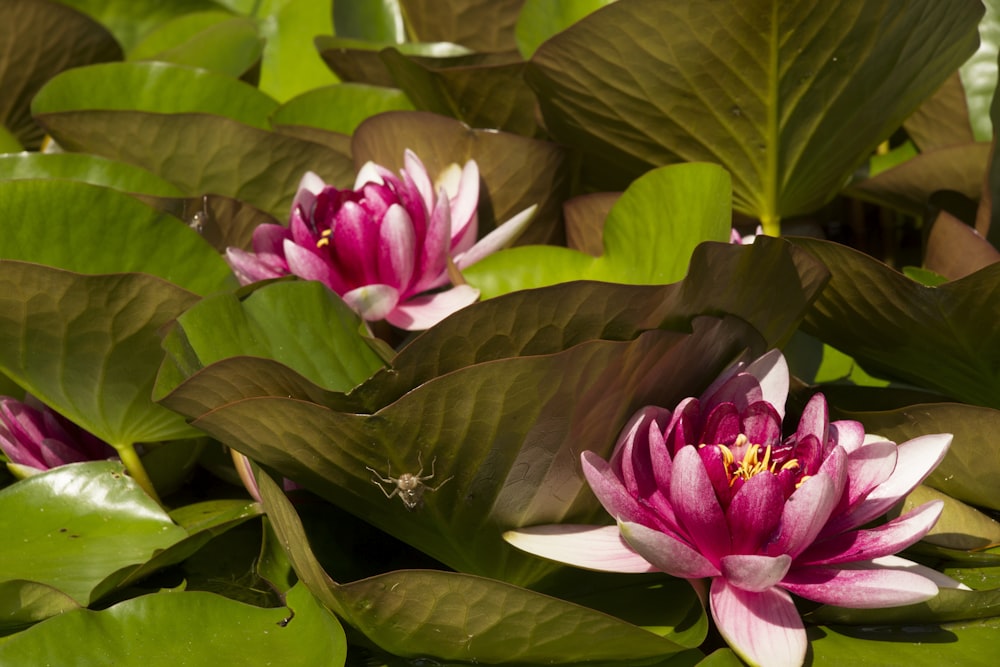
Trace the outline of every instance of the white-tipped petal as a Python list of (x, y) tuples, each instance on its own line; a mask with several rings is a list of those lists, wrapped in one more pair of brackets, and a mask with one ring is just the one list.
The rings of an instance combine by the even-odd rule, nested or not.
[(531, 527), (505, 532), (503, 536), (507, 542), (524, 551), (548, 559), (591, 570), (628, 573), (655, 572), (656, 568), (630, 548), (621, 537), (617, 526), (603, 526), (557, 524)]

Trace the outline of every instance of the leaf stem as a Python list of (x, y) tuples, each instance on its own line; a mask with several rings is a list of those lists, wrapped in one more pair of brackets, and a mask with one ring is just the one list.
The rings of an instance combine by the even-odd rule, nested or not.
[(163, 503), (158, 495), (150, 478), (147, 473), (135, 448), (134, 443), (130, 443), (120, 446), (116, 446), (119, 456), (126, 469), (129, 474), (144, 491), (158, 504), (163, 508)]
[(764, 235), (775, 237), (781, 236), (781, 221), (780, 216), (772, 215), (768, 214), (761, 217), (761, 225)]

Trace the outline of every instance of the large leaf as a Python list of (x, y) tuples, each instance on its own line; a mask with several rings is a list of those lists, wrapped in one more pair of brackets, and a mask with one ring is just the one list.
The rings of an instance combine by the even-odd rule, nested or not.
[(73, 150), (89, 152), (143, 167), (177, 186), (187, 195), (219, 194), (242, 200), (281, 219), (286, 218), (298, 184), (305, 172), (314, 171), (329, 183), (349, 188), (355, 179), (351, 160), (338, 152), (319, 144), (249, 126), (226, 117), (196, 113), (160, 114), (136, 111), (89, 111), (85, 110), (45, 114), (38, 118), (61, 144)]
[[(762, 238), (751, 246), (704, 244), (694, 254), (688, 279), (675, 285), (646, 287), (595, 283), (570, 283), (534, 291), (516, 292), (466, 308), (416, 338), (392, 360), (392, 367), (376, 374), (347, 397), (324, 390), (283, 365), (264, 359), (235, 358), (220, 361), (192, 376), (172, 392), (165, 404), (193, 418), (218, 406), (250, 397), (288, 396), (351, 412), (373, 412), (388, 405), (422, 383), (465, 367), (525, 355), (551, 354), (593, 339), (628, 340), (646, 330), (664, 326), (689, 331), (691, 320), (698, 315), (734, 314), (748, 322), (762, 334), (769, 347), (779, 346), (790, 334), (827, 277), (824, 267), (805, 253), (784, 242)], [(160, 395), (184, 377), (167, 378), (169, 363), (161, 372)], [(212, 351), (205, 358), (217, 358)]]
[(145, 494), (117, 462), (94, 462), (64, 466), (29, 478), (0, 491), (0, 529), (9, 537), (0, 557), (0, 581), (18, 580), (41, 583), (63, 592), (81, 605), (90, 604), (94, 590), (106, 577), (124, 567), (145, 562), (154, 556), (157, 551), (168, 547), (187, 537), (186, 531), (174, 524), (170, 517)]
[(150, 394), (162, 356), (158, 331), (197, 300), (197, 296), (157, 277), (143, 274), (84, 275), (30, 263), (2, 260), (0, 267), (0, 341), (0, 369), (41, 400), (81, 426), (114, 445), (121, 446), (193, 435), (180, 416), (153, 403)]
[(615, 0), (579, 0), (569, 3), (554, 3), (547, 0), (526, 0), (517, 21), (516, 28), (516, 39), (519, 51), (524, 58), (529, 58), (543, 42), (555, 34), (567, 28), (580, 19)]
[[(408, 570), (392, 572), (344, 585), (333, 582), (316, 560), (297, 514), (278, 486), (265, 475), (257, 476), (269, 518), (300, 579), (324, 602), (382, 648), (401, 656), (429, 655), (448, 660), (483, 662), (572, 663), (605, 659), (631, 660), (631, 664), (645, 664), (644, 658), (667, 655), (683, 650), (681, 646), (605, 614), (493, 580), (446, 572)], [(692, 590), (687, 588), (688, 604)]]
[[(216, 251), (193, 230), (174, 218), (159, 212), (122, 193), (84, 183), (37, 180), (0, 181), (0, 258), (35, 262), (82, 273), (142, 272), (158, 276), (196, 293), (209, 293), (233, 284), (231, 272)], [(81, 164), (89, 161), (82, 156), (76, 156)]]
[(352, 149), (356, 167), (369, 160), (395, 171), (402, 168), (405, 148), (413, 150), (424, 163), (433, 178), (451, 163), (463, 164), (469, 158), (477, 161), (481, 178), (479, 225), (487, 230), (532, 205), (539, 206), (534, 219), (520, 239), (522, 243), (542, 243), (561, 238), (560, 209), (562, 201), (569, 195), (565, 151), (554, 144), (501, 132), (473, 129), (455, 120), (424, 112), (390, 112), (373, 117), (360, 125), (353, 136)]
[(833, 196), (865, 155), (887, 136), (975, 50), (981, 5), (973, 0), (945, 3), (934, 0), (919, 0), (902, 7), (891, 0), (853, 0), (846, 2), (755, 0), (736, 4), (720, 1), (691, 3), (686, 0), (637, 0), (614, 3), (593, 13), (543, 44), (533, 55), (527, 77), (539, 96), (548, 129), (561, 141), (579, 146), (600, 162), (592, 165), (602, 183), (619, 183), (654, 166), (677, 161), (716, 161), (733, 174), (735, 208), (762, 220), (773, 233), (780, 218), (811, 211)]
[(130, 55), (130, 59), (148, 59), (207, 69), (223, 73), (233, 77), (242, 77), (259, 63), (265, 44), (259, 35), (256, 22), (248, 18), (231, 18), (197, 29), (183, 16), (154, 33), (155, 41), (148, 39)]
[(266, 40), (261, 69), (260, 89), (279, 101), (284, 102), (311, 89), (336, 83), (337, 79), (325, 65), (313, 47), (314, 36), (332, 33), (333, 0), (264, 0), (254, 3), (254, 16), (258, 21), (261, 36)]
[[(531, 582), (554, 567), (517, 552), (502, 541), (500, 532), (512, 527), (570, 519), (592, 521), (604, 515), (576, 468), (580, 450), (609, 451), (621, 427), (636, 409), (648, 404), (673, 405), (685, 395), (698, 393), (747, 344), (748, 332), (736, 321), (705, 321), (691, 336), (653, 329), (630, 341), (589, 341), (555, 354), (515, 358), (470, 366), (430, 380), (372, 415), (341, 413), (320, 405), (283, 395), (246, 399), (218, 407), (196, 420), (195, 426), (460, 571), (504, 578), (516, 582)], [(440, 485), (438, 492), (425, 494), (426, 508), (409, 514), (398, 500), (372, 482), (371, 468), (382, 476), (419, 473), (422, 465), (428, 487)], [(475, 534), (476, 541), (460, 537)]]
[(122, 59), (121, 48), (107, 30), (84, 15), (57, 3), (44, 0), (7, 0), (0, 7), (0, 42), (4, 45), (0, 65), (0, 135), (5, 127), (25, 146), (37, 147), (44, 133), (31, 120), (30, 101), (46, 81), (62, 71), (96, 62)]
[(651, 171), (635, 181), (614, 204), (603, 227), (604, 255), (597, 257), (566, 248), (550, 246), (524, 246), (495, 253), (464, 271), (468, 281), (488, 297), (512, 291), (576, 280), (594, 280), (639, 284), (664, 284), (678, 281), (685, 275), (693, 249), (703, 241), (728, 241), (731, 229), (730, 184), (728, 173), (716, 165), (702, 163), (667, 166)]
[(177, 197), (182, 194), (176, 187), (146, 170), (127, 164), (92, 155), (65, 153), (19, 153), (21, 154), (0, 156), (0, 180), (29, 179), (62, 179), (75, 180), (131, 193), (143, 193), (165, 197)]
[[(62, 113), (106, 112), (111, 110), (165, 114), (202, 113), (224, 116), (261, 129), (270, 129), (268, 117), (278, 106), (277, 102), (253, 87), (217, 72), (161, 62), (131, 62), (89, 66), (64, 73), (48, 83), (32, 102), (32, 113), (43, 118)], [(118, 133), (122, 133), (124, 128), (118, 128)]]
[(996, 637), (1000, 627), (1000, 619), (993, 618), (980, 621), (963, 622), (933, 626), (823, 627), (809, 631), (813, 667), (840, 667), (847, 664), (857, 667), (883, 667), (888, 664), (906, 665), (910, 667), (938, 667), (949, 664), (965, 667), (991, 667), (997, 658)]
[(513, 51), (515, 47), (514, 29), (523, 0), (399, 0), (412, 41), (431, 42), (449, 42), (460, 44), (476, 51), (488, 52)]
[(976, 53), (963, 63), (960, 69), (960, 81), (965, 92), (968, 109), (968, 116), (976, 141), (989, 141), (993, 135), (993, 128), (996, 127), (995, 119), (991, 119), (990, 109), (997, 85), (997, 61), (1000, 50), (1000, 4), (995, 0), (984, 0), (985, 13), (979, 24), (980, 43)]
[(90, 16), (110, 30), (121, 45), (129, 51), (146, 35), (158, 25), (176, 17), (195, 11), (218, 10), (220, 5), (210, 0), (173, 0), (167, 4), (160, 0), (60, 0), (61, 4), (68, 5)]
[(404, 93), (399, 90), (361, 84), (338, 84), (308, 91), (282, 105), (272, 116), (271, 121), (276, 127), (284, 125), (315, 127), (348, 135), (352, 134), (360, 123), (371, 116), (388, 111), (412, 110), (413, 106)]
[(251, 606), (206, 592), (164, 592), (131, 599), (99, 612), (84, 610), (67, 613), (38, 625), (0, 644), (0, 662), (7, 664), (46, 664), (82, 667), (97, 664), (139, 664), (149, 667), (216, 667), (222, 655), (231, 664), (257, 665), (278, 664), (342, 667), (346, 658), (346, 641), (342, 627), (313, 597), (305, 587), (299, 586), (288, 593), (285, 607), (267, 609)]
[[(358, 332), (363, 325), (360, 318), (333, 293), (319, 282), (303, 281), (272, 284), (258, 289), (241, 301), (229, 293), (204, 300), (179, 317), (176, 324), (164, 341), (171, 362), (177, 365), (185, 377), (220, 359), (242, 355), (263, 357), (280, 361), (315, 383), (333, 391), (348, 392), (384, 365)], [(218, 336), (220, 328), (229, 332), (227, 336)], [(174, 387), (158, 387), (159, 394)]]
[(839, 244), (809, 239), (796, 239), (795, 243), (823, 261), (832, 272), (832, 279), (805, 319), (802, 329), (854, 358), (869, 370), (902, 379), (922, 387), (931, 388), (963, 401), (1000, 409), (1000, 330), (995, 325), (1000, 317), (1000, 304), (995, 297), (1000, 285), (1000, 264), (991, 265), (965, 278), (935, 287), (925, 287), (867, 256)]

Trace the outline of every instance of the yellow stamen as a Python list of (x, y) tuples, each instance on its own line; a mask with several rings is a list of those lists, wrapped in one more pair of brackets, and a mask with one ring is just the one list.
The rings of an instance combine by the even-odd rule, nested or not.
[(326, 229), (321, 234), (322, 238), (316, 242), (316, 248), (325, 247), (323, 246), (329, 245), (332, 234), (332, 229)]
[[(783, 463), (771, 460), (772, 452), (771, 446), (764, 447), (761, 455), (762, 448), (760, 444), (750, 444), (746, 449), (742, 459), (738, 464), (731, 449), (727, 445), (717, 444), (718, 448), (722, 456), (724, 468), (730, 487), (734, 485), (737, 479), (748, 480), (755, 475), (765, 472), (776, 474), (785, 470), (793, 470), (799, 468), (799, 463), (797, 459), (791, 459)], [(746, 445), (747, 439), (745, 435), (740, 434), (732, 446), (736, 448)], [(798, 481), (797, 486), (801, 484), (804, 479)]]

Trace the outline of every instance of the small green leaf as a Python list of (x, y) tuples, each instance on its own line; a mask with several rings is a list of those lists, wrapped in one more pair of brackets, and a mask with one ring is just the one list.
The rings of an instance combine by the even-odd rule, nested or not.
[(604, 225), (604, 255), (596, 258), (578, 251), (553, 246), (524, 246), (495, 253), (464, 271), (465, 277), (487, 297), (513, 291), (575, 280), (592, 280), (636, 284), (665, 284), (679, 281), (687, 272), (691, 255), (697, 245), (706, 240), (728, 241), (731, 227), (729, 178), (724, 170), (714, 165), (703, 163), (668, 166), (651, 171), (635, 181), (614, 204)]
[(308, 91), (290, 100), (274, 112), (270, 121), (276, 126), (287, 125), (303, 125), (345, 134), (352, 134), (359, 124), (367, 118), (382, 112), (412, 110), (413, 105), (401, 90), (358, 84), (338, 84)]
[(333, 22), (334, 32), (337, 36), (382, 43), (402, 43), (407, 39), (398, 0), (340, 0), (333, 5)]
[(79, 181), (130, 193), (141, 193), (163, 197), (178, 197), (182, 195), (181, 191), (171, 184), (148, 171), (135, 166), (92, 155), (68, 153), (24, 153), (24, 154), (0, 156), (0, 180), (31, 179), (63, 179)]
[(575, 0), (571, 2), (552, 2), (548, 0), (525, 0), (516, 24), (516, 38), (519, 51), (524, 58), (529, 58), (544, 41), (600, 8), (610, 4), (616, 0)]
[(66, 465), (31, 477), (0, 491), (0, 530), (7, 536), (17, 535), (17, 540), (9, 540), (0, 554), (0, 581), (24, 580), (37, 582), (62, 591), (81, 605), (90, 604), (94, 590), (104, 578), (124, 567), (145, 562), (164, 549), (185, 538), (187, 534), (126, 475), (121, 464), (109, 461)]
[(254, 3), (254, 14), (258, 21), (260, 34), (266, 40), (261, 66), (260, 89), (281, 103), (312, 89), (337, 83), (338, 79), (326, 67), (313, 46), (313, 40), (318, 35), (327, 35), (332, 32), (333, 0), (265, 0)]

